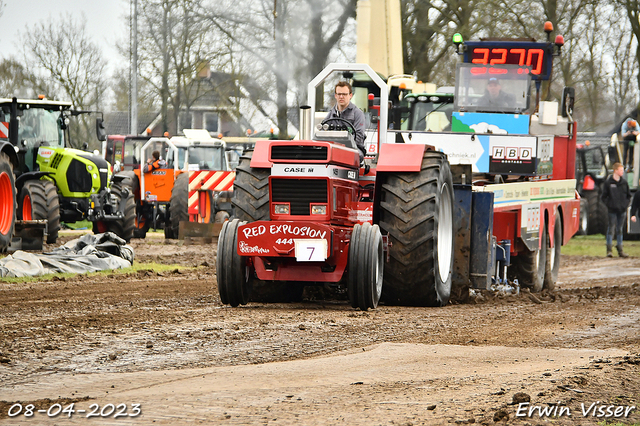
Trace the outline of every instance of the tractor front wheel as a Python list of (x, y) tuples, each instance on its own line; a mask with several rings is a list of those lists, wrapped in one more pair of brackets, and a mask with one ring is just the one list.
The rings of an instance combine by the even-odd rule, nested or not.
[(356, 224), (352, 233), (349, 247), (348, 290), (349, 299), (352, 307), (365, 311), (370, 308), (375, 309), (378, 304), (382, 291), (384, 264), (382, 237), (378, 225), (371, 226), (368, 222), (363, 225)]
[(60, 228), (60, 219), (59, 200), (56, 187), (54, 183), (50, 181), (38, 180), (26, 181), (19, 196), (19, 215), (24, 220), (47, 220), (47, 234), (46, 243), (51, 244), (56, 242)]
[(218, 237), (217, 262), (217, 283), (220, 296), (221, 302), (236, 307), (241, 304), (246, 305), (249, 301), (252, 288), (252, 282), (249, 268), (247, 266), (245, 257), (238, 255), (237, 250), (237, 239), (238, 227), (247, 222), (241, 222), (237, 219), (225, 222)]
[(123, 187), (121, 184), (117, 183), (112, 185), (111, 190), (112, 194), (115, 195), (118, 200), (118, 205), (121, 206), (124, 202), (124, 215), (123, 219), (112, 221), (106, 221), (104, 223), (108, 232), (113, 232), (128, 243), (133, 236), (134, 232), (136, 216), (135, 209), (135, 202), (133, 193), (129, 188)]
[(179, 237), (179, 223), (182, 221), (189, 221), (188, 209), (189, 177), (188, 173), (181, 173), (175, 180), (171, 195), (170, 204), (168, 209), (169, 213), (169, 219), (167, 224), (165, 224), (165, 238), (175, 239)]

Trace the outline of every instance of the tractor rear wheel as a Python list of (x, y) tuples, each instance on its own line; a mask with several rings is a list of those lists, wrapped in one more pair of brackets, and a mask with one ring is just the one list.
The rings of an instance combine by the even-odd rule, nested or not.
[(252, 280), (249, 269), (246, 264), (246, 258), (237, 254), (237, 240), (238, 226), (245, 224), (236, 219), (224, 223), (218, 238), (217, 263), (217, 281), (218, 289), (222, 303), (236, 307), (241, 304), (246, 305), (250, 297)]
[(419, 173), (405, 173), (385, 174), (382, 186), (380, 209), (380, 228), (390, 236), (390, 259), (384, 269), (384, 280), (383, 299), (388, 303), (396, 303), (421, 306), (443, 306), (448, 302), (451, 293), (453, 260), (453, 190), (451, 170), (445, 155), (439, 152), (424, 151), (421, 169)]
[(188, 173), (181, 173), (175, 180), (171, 195), (170, 204), (168, 209), (169, 213), (169, 220), (167, 225), (166, 223), (165, 234), (165, 238), (177, 239), (179, 235), (179, 223), (182, 221), (188, 221), (189, 219), (188, 211), (189, 181), (189, 177)]
[(51, 244), (56, 242), (60, 228), (60, 214), (58, 193), (55, 185), (52, 181), (38, 180), (26, 181), (23, 187), (19, 199), (18, 206), (19, 216), (24, 220), (47, 220), (47, 234), (46, 243)]
[(15, 179), (12, 165), (9, 158), (6, 154), (0, 154), (0, 252), (5, 252), (10, 245), (13, 236), (17, 210), (16, 201), (16, 194)]
[(600, 198), (600, 191), (596, 189), (588, 191), (583, 191), (588, 204), (589, 225), (588, 234), (606, 234), (608, 221), (608, 210), (606, 206)]
[(376, 308), (380, 299), (382, 291), (384, 264), (382, 237), (378, 225), (371, 226), (368, 222), (363, 225), (356, 224), (353, 231), (349, 247), (348, 286), (349, 299), (352, 307), (359, 308), (363, 311)]
[(234, 209), (234, 216), (239, 219), (250, 222), (269, 219), (269, 183), (270, 169), (254, 168), (250, 167), (253, 150), (245, 152), (240, 159), (240, 163), (236, 169), (232, 202)]
[(124, 215), (123, 219), (104, 222), (107, 232), (112, 232), (117, 235), (128, 243), (133, 236), (134, 232), (136, 216), (135, 209), (135, 203), (134, 196), (131, 190), (120, 183), (114, 183), (111, 188), (111, 192), (118, 200), (118, 205), (121, 206), (121, 203), (124, 203)]
[(547, 248), (546, 261), (545, 274), (543, 288), (550, 291), (555, 289), (560, 266), (561, 253), (562, 231), (562, 222), (559, 211), (556, 214), (554, 229), (554, 247), (550, 247), (550, 240), (547, 235)]
[(516, 256), (512, 257), (512, 266), (509, 270), (510, 279), (518, 279), (520, 286), (528, 287), (533, 292), (540, 292), (544, 286), (544, 281), (547, 264), (547, 255), (548, 247), (546, 226), (543, 221), (543, 228), (541, 234), (540, 248), (532, 251), (525, 249)]

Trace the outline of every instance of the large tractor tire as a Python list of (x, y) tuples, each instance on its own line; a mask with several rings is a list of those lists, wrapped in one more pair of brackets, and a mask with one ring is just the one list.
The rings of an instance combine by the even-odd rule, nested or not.
[(12, 165), (9, 158), (6, 154), (0, 154), (0, 252), (6, 252), (11, 243), (14, 231), (17, 210), (16, 199), (16, 194), (15, 179)]
[(598, 190), (592, 190), (588, 191), (583, 191), (584, 197), (588, 201), (589, 227), (588, 234), (606, 234), (608, 222), (608, 210), (606, 206), (602, 201), (600, 197), (601, 192)]
[(250, 273), (246, 265), (246, 258), (237, 254), (237, 240), (238, 226), (245, 224), (237, 219), (225, 222), (218, 237), (217, 262), (217, 283), (221, 301), (224, 304), (228, 304), (234, 307), (247, 304), (250, 298), (252, 281)]
[(547, 248), (545, 272), (543, 288), (547, 290), (554, 290), (557, 282), (560, 265), (562, 240), (562, 220), (559, 212), (556, 212), (556, 215), (554, 229), (554, 247), (550, 247), (550, 240), (547, 233)]
[(381, 297), (384, 271), (384, 261), (382, 237), (378, 225), (371, 226), (368, 222), (363, 225), (356, 224), (352, 233), (349, 248), (348, 285), (348, 293), (351, 306), (363, 311), (376, 308)]
[(37, 180), (26, 181), (19, 196), (18, 207), (19, 217), (23, 220), (47, 220), (47, 234), (46, 243), (53, 244), (56, 242), (61, 225), (60, 220), (59, 200), (56, 187), (52, 181)]
[(516, 256), (512, 257), (512, 265), (509, 269), (509, 277), (512, 279), (518, 279), (520, 286), (527, 287), (533, 292), (539, 292), (543, 289), (545, 274), (547, 267), (547, 257), (548, 247), (546, 227), (543, 222), (543, 228), (541, 234), (540, 248), (532, 251), (525, 249)]
[(576, 235), (587, 235), (589, 228), (589, 204), (586, 198), (580, 198), (580, 206), (579, 227)]
[(387, 174), (383, 178), (380, 208), (380, 227), (383, 233), (388, 233), (390, 240), (390, 259), (384, 269), (383, 299), (386, 303), (423, 306), (442, 306), (448, 303), (451, 293), (452, 280), (454, 225), (453, 220), (453, 188), (450, 166), (444, 154), (432, 151), (425, 151), (420, 172)]
[(107, 232), (113, 232), (128, 243), (133, 238), (134, 232), (136, 215), (135, 212), (135, 203), (134, 196), (131, 190), (120, 183), (112, 184), (111, 193), (117, 197), (119, 203), (124, 203), (124, 218), (119, 220), (103, 222)]
[(165, 224), (165, 238), (177, 239), (179, 235), (179, 223), (182, 221), (189, 221), (188, 207), (189, 185), (189, 177), (188, 173), (181, 173), (175, 180), (171, 195), (170, 204), (168, 209), (169, 213), (169, 219), (167, 224)]
[(268, 180), (270, 173), (270, 169), (250, 168), (250, 162), (254, 151), (247, 151), (243, 155), (237, 168), (234, 183), (234, 191), (232, 200), (232, 204), (234, 209), (234, 217), (244, 221), (250, 222), (269, 219), (269, 191)]

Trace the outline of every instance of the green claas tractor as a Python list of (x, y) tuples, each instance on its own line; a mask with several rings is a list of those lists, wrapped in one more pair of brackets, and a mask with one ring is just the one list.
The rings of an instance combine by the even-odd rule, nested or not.
[[(16, 155), (6, 154), (11, 161), (15, 180), (15, 219), (28, 221), (35, 220), (47, 220), (46, 241), (51, 244), (56, 241), (61, 222), (71, 223), (83, 220), (91, 221), (95, 233), (111, 231), (129, 242), (133, 234), (135, 215), (135, 204), (132, 193), (119, 182), (112, 181), (111, 165), (100, 156), (82, 149), (71, 148), (68, 129), (71, 118), (90, 111), (71, 110), (71, 103), (43, 99), (37, 100), (22, 100), (14, 99), (0, 99), (0, 149), (8, 153), (13, 150)], [(106, 136), (99, 117), (96, 122), (98, 140)]]

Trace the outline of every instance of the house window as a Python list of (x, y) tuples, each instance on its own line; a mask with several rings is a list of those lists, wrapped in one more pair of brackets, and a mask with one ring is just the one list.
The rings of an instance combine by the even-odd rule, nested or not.
[(219, 117), (217, 113), (205, 112), (203, 115), (203, 126), (206, 130), (210, 132), (217, 133), (219, 128), (219, 122), (218, 124)]
[(194, 119), (194, 115), (193, 112), (188, 113), (186, 112), (181, 112), (179, 113), (178, 122), (178, 133), (182, 133), (183, 129), (189, 129), (193, 128)]

